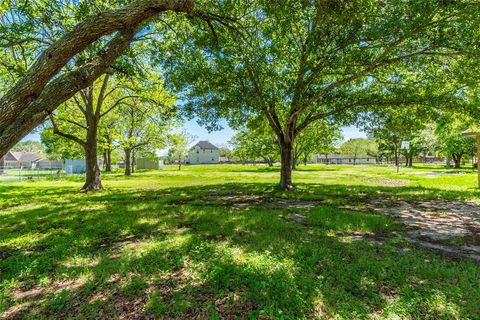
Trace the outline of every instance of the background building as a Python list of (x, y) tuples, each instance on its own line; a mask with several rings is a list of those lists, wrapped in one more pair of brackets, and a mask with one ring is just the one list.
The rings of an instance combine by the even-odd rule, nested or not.
[(354, 156), (356, 155), (334, 154), (323, 154), (317, 156), (317, 163), (326, 164), (352, 164), (350, 165), (357, 164), (376, 164), (376, 158), (371, 156), (365, 155), (360, 155)]
[(200, 141), (191, 148), (187, 157), (186, 164), (214, 164), (219, 163), (219, 149), (214, 145), (208, 141)]
[(5, 155), (0, 161), (5, 168), (29, 168), (27, 169), (35, 168), (35, 163), (42, 160), (41, 156), (34, 152), (16, 152), (8, 151)]

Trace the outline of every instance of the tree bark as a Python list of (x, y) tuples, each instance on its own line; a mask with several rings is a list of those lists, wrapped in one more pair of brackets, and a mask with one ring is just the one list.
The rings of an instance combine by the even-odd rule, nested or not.
[(111, 172), (111, 150), (109, 146), (106, 152), (106, 160), (105, 171), (107, 172)]
[(0, 174), (1, 176), (4, 172), (4, 157), (2, 156), (0, 156)]
[[(115, 58), (119, 56), (129, 44), (133, 38), (134, 30), (144, 21), (166, 11), (187, 12), (192, 12), (195, 0), (137, 0), (123, 8), (101, 12), (86, 19), (45, 50), (22, 78), (0, 98), (0, 156), (2, 156), (29, 132), (44, 121), (46, 117), (62, 103), (73, 96), (78, 91), (88, 86), (108, 68)], [(121, 31), (122, 44), (116, 36), (112, 40), (116, 46), (106, 46), (99, 55), (99, 59), (90, 62), (74, 71), (68, 72), (52, 80), (72, 58), (97, 40), (116, 31)], [(129, 35), (125, 38), (124, 31), (128, 31)]]
[(0, 120), (7, 123), (5, 127), (0, 127), (0, 156), (5, 153), (23, 137), (44, 121), (46, 117), (50, 114), (62, 103), (71, 98), (79, 91), (88, 87), (109, 68), (115, 60), (129, 45), (133, 38), (134, 34), (133, 30), (123, 31), (116, 36), (103, 48), (102, 52), (97, 59), (86, 64), (73, 71), (65, 73), (50, 82), (36, 99), (27, 106), (10, 121), (2, 120), (4, 116), (1, 112), (2, 108), (0, 103)]
[(86, 180), (84, 186), (82, 187), (82, 191), (101, 191), (103, 188), (101, 181), (101, 176), (100, 169), (98, 165), (97, 150), (97, 128), (93, 128), (88, 130), (87, 134), (87, 138), (85, 146), (86, 166)]
[[(94, 89), (92, 85), (86, 89), (86, 94), (88, 97), (85, 107), (85, 118), (87, 125), (87, 131), (84, 145), (86, 160), (86, 181), (81, 191), (101, 191), (103, 188), (101, 181), (100, 169), (98, 164), (97, 151), (97, 139), (99, 119), (96, 115), (93, 103), (93, 95)], [(98, 109), (100, 106), (96, 105)]]
[(106, 134), (105, 133), (104, 138), (106, 142), (106, 147), (104, 150), (104, 166), (105, 172), (111, 172), (111, 157), (112, 147), (112, 143), (111, 139), (110, 134)]
[(461, 161), (463, 154), (452, 154), (452, 157), (454, 161), (454, 168), (458, 169), (461, 168)]
[(131, 150), (130, 148), (126, 148), (124, 149), (125, 157), (125, 176), (131, 176)]
[(135, 166), (136, 162), (135, 155), (135, 149), (132, 149), (131, 154), (131, 172), (132, 174), (135, 173)]
[(281, 174), (279, 187), (283, 190), (293, 190), (292, 175), (292, 142), (280, 142), (281, 156)]

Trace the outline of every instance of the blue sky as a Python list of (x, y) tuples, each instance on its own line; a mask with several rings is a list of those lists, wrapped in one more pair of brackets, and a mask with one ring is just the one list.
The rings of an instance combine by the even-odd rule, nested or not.
[[(235, 133), (235, 131), (229, 127), (225, 121), (222, 121), (221, 124), (224, 129), (220, 131), (214, 131), (209, 133), (206, 129), (197, 124), (196, 119), (188, 121), (184, 126), (184, 129), (191, 134), (195, 136), (197, 141), (200, 140), (207, 140), (216, 145), (221, 146), (226, 146)], [(352, 138), (364, 138), (366, 137), (365, 133), (360, 131), (357, 127), (353, 126), (343, 127), (342, 130), (345, 141)], [(29, 140), (35, 140), (39, 141), (39, 133), (32, 133), (27, 136), (23, 139), (24, 141)]]
[[(224, 129), (220, 131), (215, 131), (210, 133), (204, 128), (198, 125), (195, 120), (190, 120), (183, 128), (198, 138), (195, 140), (207, 140), (216, 145), (227, 145), (229, 140), (232, 138), (236, 131), (230, 128), (226, 122), (222, 122), (221, 124)], [(345, 141), (352, 138), (366, 138), (366, 134), (362, 132), (355, 126), (350, 126), (346, 127), (342, 127), (342, 132)]]

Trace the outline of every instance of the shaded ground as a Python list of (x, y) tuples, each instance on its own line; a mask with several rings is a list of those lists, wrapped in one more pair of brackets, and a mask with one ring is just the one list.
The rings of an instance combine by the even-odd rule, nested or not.
[[(464, 259), (470, 259), (480, 263), (480, 204), (473, 202), (447, 201), (441, 200), (403, 200), (405, 201), (375, 199), (367, 198), (362, 203), (362, 207), (374, 212), (381, 213), (387, 213), (403, 224), (407, 230), (401, 234), (407, 240), (426, 248), (451, 256)], [(356, 208), (353, 204), (350, 208)]]
[[(480, 204), (473, 202), (434, 200), (403, 200), (375, 199), (367, 197), (361, 200), (362, 209), (382, 214), (387, 213), (406, 227), (406, 231), (401, 234), (406, 240), (428, 249), (456, 258), (473, 260), (480, 263)], [(243, 209), (258, 206), (274, 209), (309, 209), (324, 205), (324, 201), (276, 198), (266, 195), (247, 195), (239, 193), (224, 195), (210, 195), (202, 198), (204, 206), (211, 202), (239, 209)], [(378, 179), (371, 179), (367, 182), (393, 186), (404, 186), (408, 180)], [(355, 234), (339, 236), (348, 236), (352, 239), (380, 243), (383, 235), (378, 236)], [(301, 224), (307, 224), (305, 216), (294, 212), (289, 213), (287, 217)], [(355, 210), (356, 204), (345, 206)]]
[(208, 204), (209, 200), (217, 203), (235, 208), (243, 209), (258, 206), (271, 209), (307, 209), (322, 205), (323, 201), (282, 198), (273, 197), (268, 195), (247, 195), (240, 193), (235, 194), (223, 195), (211, 195), (202, 198), (204, 204)]
[[(298, 183), (296, 192), (280, 192), (274, 188), (278, 168), (263, 170), (247, 166), (191, 166), (181, 172), (170, 170), (154, 173), (141, 173), (129, 178), (104, 175), (106, 192), (91, 194), (78, 194), (83, 179), (46, 181), (0, 185), (0, 318), (23, 319), (480, 319), (480, 265), (465, 260), (448, 259), (405, 241), (397, 234), (411, 230), (396, 223), (394, 216), (367, 209), (366, 204), (396, 208), (401, 202), (414, 203), (439, 198), (457, 200), (480, 199), (477, 190), (459, 189), (469, 176), (439, 177), (453, 188), (438, 189), (428, 185), (434, 178), (415, 177), (423, 186), (400, 183), (392, 187), (397, 176), (377, 167), (312, 167), (295, 173)], [(395, 199), (382, 205), (371, 199)], [(350, 205), (354, 210), (338, 209)]]

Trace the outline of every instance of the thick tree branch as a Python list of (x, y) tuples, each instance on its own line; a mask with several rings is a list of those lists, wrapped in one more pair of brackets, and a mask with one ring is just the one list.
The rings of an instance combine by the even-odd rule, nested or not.
[(129, 45), (134, 35), (134, 30), (125, 30), (116, 35), (104, 48), (97, 59), (86, 64), (72, 71), (66, 73), (58, 77), (47, 85), (40, 96), (26, 109), (22, 112), (16, 115), (14, 121), (4, 128), (0, 135), (0, 154), (6, 153), (17, 141), (44, 121), (44, 119), (62, 103), (71, 98), (77, 92), (88, 87), (100, 76), (105, 72), (114, 61)]
[(75, 94), (73, 97), (73, 99), (75, 103), (75, 104), (78, 108), (84, 115), (85, 117), (86, 115), (86, 111), (82, 106), (80, 102), (76, 96)]
[[(193, 11), (194, 0), (137, 0), (132, 3), (121, 8), (100, 13), (86, 19), (45, 50), (29, 70), (0, 100), (0, 142), (0, 155), (4, 154), (20, 137), (16, 134), (15, 138), (7, 137), (5, 131), (10, 129), (16, 120), (17, 116), (31, 108), (35, 108), (40, 104), (36, 101), (42, 97), (47, 85), (60, 71), (72, 57), (81, 52), (88, 46), (102, 37), (120, 30), (135, 28), (145, 20), (155, 17), (161, 13), (167, 11), (185, 12), (189, 13)], [(58, 83), (57, 78), (53, 82)], [(31, 105), (36, 103), (35, 107)]]
[(71, 134), (66, 133), (60, 130), (57, 125), (52, 115), (49, 116), (49, 117), (53, 127), (53, 130), (54, 134), (58, 135), (75, 142), (79, 144), (83, 147), (87, 146), (86, 145), (86, 143), (84, 141), (77, 137)]
[(80, 123), (73, 120), (61, 118), (58, 118), (58, 120), (67, 122), (77, 126), (83, 129), (87, 130), (87, 127), (84, 125), (83, 125)]
[(124, 103), (124, 100), (134, 98), (139, 98), (139, 96), (131, 95), (127, 95), (129, 96), (125, 96), (116, 101), (112, 106), (105, 111), (106, 112), (101, 113), (100, 118), (104, 117), (106, 115), (110, 112), (116, 107), (121, 104)]
[(104, 77), (100, 92), (99, 93), (98, 97), (97, 102), (95, 113), (95, 119), (98, 121), (100, 119), (101, 115), (101, 111), (103, 104), (105, 96), (106, 91), (108, 86), (110, 75), (108, 74), (107, 73)]
[(262, 103), (261, 108), (267, 118), (270, 125), (277, 135), (278, 136), (283, 136), (282, 126), (281, 125), (277, 115), (276, 116), (275, 108), (270, 106), (268, 102), (264, 98), (261, 87), (255, 74), (249, 63), (247, 61), (247, 68), (249, 77), (254, 87), (254, 91), (255, 95), (259, 98)]

